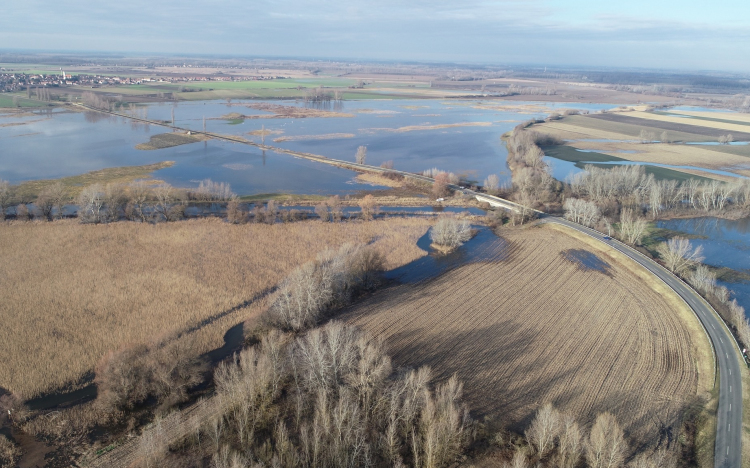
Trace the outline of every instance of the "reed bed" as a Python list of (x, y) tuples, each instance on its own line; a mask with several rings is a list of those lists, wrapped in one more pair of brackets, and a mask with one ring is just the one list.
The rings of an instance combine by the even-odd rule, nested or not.
[[(103, 225), (82, 225), (73, 220), (44, 223), (7, 222), (0, 225), (0, 286), (5, 293), (0, 305), (0, 356), (0, 385), (27, 398), (72, 385), (88, 373), (105, 353), (128, 344), (147, 342), (159, 336), (194, 329), (193, 343), (202, 352), (221, 347), (225, 331), (233, 325), (259, 315), (265, 306), (263, 298), (243, 307), (237, 307), (273, 287), (295, 267), (314, 258), (317, 253), (328, 247), (335, 248), (347, 242), (371, 243), (385, 254), (387, 268), (394, 268), (424, 255), (415, 242), (429, 227), (428, 220), (394, 218), (368, 222), (324, 223), (317, 221), (269, 225), (258, 224), (232, 225), (217, 219), (204, 219), (154, 225), (126, 222)], [(197, 326), (211, 318), (217, 319), (202, 327)]]

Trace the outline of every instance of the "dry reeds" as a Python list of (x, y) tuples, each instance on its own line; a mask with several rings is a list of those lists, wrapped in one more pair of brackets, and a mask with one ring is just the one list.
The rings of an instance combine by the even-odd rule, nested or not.
[(322, 223), (313, 221), (288, 224), (249, 224), (236, 226), (214, 218), (175, 223), (153, 224), (122, 222), (105, 225), (82, 225), (72, 220), (44, 223), (8, 222), (0, 225), (0, 281), (4, 294), (0, 307), (0, 353), (4, 358), (0, 364), (0, 385), (27, 398), (62, 387), (81, 378), (108, 352), (129, 344), (148, 343), (157, 335), (196, 329), (194, 342), (198, 353), (222, 346), (222, 335), (234, 324), (259, 315), (265, 306), (264, 295), (296, 267), (314, 258), (317, 253), (327, 248), (337, 248), (347, 242), (368, 243), (385, 254), (385, 268), (397, 267), (423, 255), (415, 242), (426, 231), (429, 221), (421, 219), (391, 219), (368, 222)]

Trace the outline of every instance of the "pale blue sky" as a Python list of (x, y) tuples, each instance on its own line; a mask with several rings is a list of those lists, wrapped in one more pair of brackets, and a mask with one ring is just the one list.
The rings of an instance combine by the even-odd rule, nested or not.
[(0, 17), (0, 48), (165, 53), (232, 54), (254, 56), (339, 57), (360, 59), (476, 62), (501, 64), (528, 63), (547, 65), (571, 65), (750, 71), (750, 0), (685, 1), (669, 0), (451, 0), (286, 0), (133, 0), (113, 2), (109, 0), (25, 0), (7, 3)]

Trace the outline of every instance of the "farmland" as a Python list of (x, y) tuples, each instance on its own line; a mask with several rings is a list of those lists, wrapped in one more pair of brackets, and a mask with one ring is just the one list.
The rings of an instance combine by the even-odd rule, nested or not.
[(263, 293), (274, 286), (295, 267), (309, 260), (326, 247), (335, 247), (347, 242), (371, 242), (385, 253), (388, 267), (400, 266), (424, 254), (415, 241), (427, 230), (428, 222), (420, 219), (395, 219), (368, 222), (324, 223), (316, 221), (269, 225), (230, 225), (216, 218), (155, 225), (124, 222), (105, 225), (82, 225), (72, 220), (49, 223), (4, 223), (0, 228), (0, 276), (3, 280), (4, 300), (0, 302), (0, 354), (5, 358), (0, 365), (0, 385), (27, 398), (77, 381), (89, 372), (104, 353), (127, 344), (147, 342), (157, 336), (196, 328), (198, 324), (211, 322), (190, 334), (197, 353), (221, 347), (223, 334), (233, 325), (258, 315), (263, 309)]
[(345, 312), (343, 319), (385, 339), (396, 366), (431, 365), (439, 382), (455, 373), (465, 384), (465, 395), (471, 411), (517, 430), (524, 430), (541, 401), (550, 401), (588, 425), (599, 411), (613, 411), (631, 439), (643, 443), (658, 443), (661, 429), (679, 433), (682, 410), (712, 388), (713, 374), (710, 346), (695, 316), (676, 296), (633, 263), (611, 250), (572, 236), (561, 227), (532, 228), (504, 231), (494, 259), (461, 266), (432, 280), (394, 286)]
[[(532, 126), (537, 131), (565, 140), (568, 147), (595, 152), (577, 153), (579, 158), (569, 156), (577, 154), (560, 147), (551, 150), (550, 155), (564, 153), (568, 156), (558, 156), (562, 159), (575, 162), (579, 160), (597, 161), (597, 153), (608, 155), (610, 161), (625, 160), (656, 164), (692, 167), (673, 170), (652, 168), (658, 172), (664, 171), (689, 173), (703, 177), (730, 180), (725, 176), (700, 171), (702, 169), (721, 170), (744, 176), (750, 175), (750, 146), (710, 145), (688, 145), (681, 142), (717, 142), (717, 135), (731, 133), (739, 139), (743, 134), (729, 130), (698, 126), (703, 120), (682, 118), (681, 122), (688, 121), (694, 125), (636, 117), (630, 115), (653, 115), (649, 113), (630, 112), (626, 113), (598, 114), (594, 116), (574, 115)], [(640, 134), (644, 130), (651, 133), (658, 142), (665, 131), (669, 140), (676, 143), (657, 142), (645, 144), (638, 141)], [(675, 116), (668, 119), (681, 119)]]

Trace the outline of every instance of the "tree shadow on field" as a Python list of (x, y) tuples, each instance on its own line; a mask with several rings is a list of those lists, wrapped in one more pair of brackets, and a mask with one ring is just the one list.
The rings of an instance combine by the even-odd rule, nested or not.
[[(557, 366), (533, 330), (523, 329), (514, 320), (501, 320), (489, 326), (463, 331), (449, 329), (436, 333), (434, 327), (417, 327), (394, 334), (386, 339), (386, 345), (395, 365), (399, 367), (415, 368), (426, 365), (433, 369), (433, 384), (442, 383), (455, 374), (464, 385), (464, 398), (474, 419), (488, 418), (515, 432), (521, 433), (528, 428), (537, 410), (546, 402), (552, 402), (558, 409), (570, 411), (583, 427), (590, 427), (597, 414), (608, 411), (616, 415), (628, 438), (631, 448), (636, 453), (647, 447), (662, 446), (673, 449), (680, 427), (682, 410), (684, 406), (667, 397), (655, 403), (636, 389), (630, 391), (620, 388), (615, 381), (600, 393), (587, 388), (578, 368)], [(617, 374), (604, 369), (608, 379), (618, 379)], [(565, 356), (560, 356), (558, 362), (565, 362)]]

